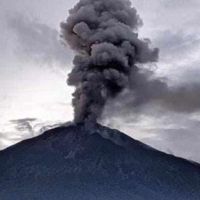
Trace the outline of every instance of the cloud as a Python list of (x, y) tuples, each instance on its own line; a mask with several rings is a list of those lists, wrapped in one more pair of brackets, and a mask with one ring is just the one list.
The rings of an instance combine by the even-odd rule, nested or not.
[(65, 125), (65, 123), (60, 121), (54, 122), (56, 121), (42, 121), (38, 119), (34, 118), (23, 118), (21, 119), (14, 119), (9, 121), (9, 123), (5, 124), (4, 123), (5, 130), (1, 132), (0, 133), (0, 150), (2, 150), (23, 140), (25, 140), (34, 137), (43, 133), (48, 130), (56, 127)]
[(196, 133), (198, 132), (196, 131), (200, 131), (200, 123), (198, 120), (198, 126), (195, 126), (194, 123), (189, 120), (186, 127), (166, 128), (153, 129), (145, 130), (151, 134), (153, 132), (155, 136), (153, 137), (144, 139), (144, 143), (145, 142), (161, 150), (166, 151), (171, 154), (172, 153), (177, 156), (184, 157), (188, 159), (196, 161), (200, 163), (200, 155), (196, 152), (199, 152), (199, 145), (200, 135)]
[(23, 132), (25, 131), (29, 134), (33, 136), (34, 136), (35, 131), (34, 130), (32, 125), (30, 124), (33, 122), (37, 120), (38, 119), (32, 118), (23, 118), (25, 119), (10, 120), (11, 123), (15, 125), (15, 129), (18, 131)]
[(116, 128), (126, 133), (132, 137), (152, 146), (157, 149), (177, 156), (192, 160), (200, 163), (200, 155), (196, 152), (199, 152), (200, 130), (200, 113), (196, 113), (192, 115), (185, 114), (181, 113), (172, 113), (162, 109), (160, 110), (153, 107), (148, 107), (138, 114), (127, 116), (129, 117), (119, 117), (121, 116), (112, 117), (107, 121), (103, 121), (104, 125), (108, 125), (113, 128)]
[(63, 44), (61, 42), (59, 38), (59, 32), (52, 28), (47, 25), (32, 19), (29, 17), (16, 13), (11, 15), (7, 15), (7, 27), (11, 30), (12, 34), (16, 39), (17, 44), (15, 48), (15, 53), (23, 60), (30, 60), (36, 62), (40, 62), (45, 63), (50, 65), (55, 63), (65, 67), (70, 61), (71, 63), (71, 58), (73, 53)]
[(178, 60), (181, 56), (184, 60), (187, 55), (189, 57), (190, 54), (197, 50), (200, 46), (200, 39), (199, 35), (195, 34), (189, 34), (182, 32), (184, 31), (173, 32), (169, 30), (164, 30), (166, 31), (161, 31), (157, 33), (157, 37), (154, 40), (155, 44), (159, 47), (161, 55), (160, 57), (162, 61), (163, 57), (165, 60), (170, 61), (169, 59), (173, 59)]

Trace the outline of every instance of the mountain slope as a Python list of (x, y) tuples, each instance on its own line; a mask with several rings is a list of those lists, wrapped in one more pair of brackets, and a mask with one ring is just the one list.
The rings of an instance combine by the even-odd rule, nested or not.
[(70, 125), (61, 127), (50, 130), (35, 138), (24, 141), (12, 147), (0, 152), (0, 200), (7, 200), (83, 200), (179, 200), (200, 200), (200, 165), (160, 152), (139, 142), (132, 139), (119, 131), (110, 129), (97, 124), (92, 126), (78, 125)]

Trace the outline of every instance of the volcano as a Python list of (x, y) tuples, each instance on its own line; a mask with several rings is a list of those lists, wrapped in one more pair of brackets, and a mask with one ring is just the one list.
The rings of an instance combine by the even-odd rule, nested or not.
[(0, 152), (0, 199), (3, 200), (93, 200), (193, 200), (200, 200), (200, 165), (156, 150), (140, 142), (133, 139), (118, 131), (97, 124), (93, 125), (79, 124), (80, 125), (70, 124), (47, 131), (36, 138), (27, 140)]

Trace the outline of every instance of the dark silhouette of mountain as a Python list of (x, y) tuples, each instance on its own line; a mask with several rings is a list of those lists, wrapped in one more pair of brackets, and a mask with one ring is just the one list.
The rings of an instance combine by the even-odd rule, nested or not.
[(43, 134), (35, 138), (27, 140), (5, 150), (0, 152), (0, 200), (200, 200), (200, 165), (195, 163), (160, 152), (129, 137), (119, 131), (110, 129), (97, 124), (92, 126), (83, 124), (75, 125), (71, 124), (66, 126), (60, 127), (47, 131)]

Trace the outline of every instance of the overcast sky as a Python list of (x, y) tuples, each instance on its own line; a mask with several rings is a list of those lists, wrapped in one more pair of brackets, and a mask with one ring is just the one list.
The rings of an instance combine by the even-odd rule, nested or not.
[[(1, 115), (0, 128), (0, 149), (5, 148), (19, 141), (36, 135), (41, 132), (40, 128), (69, 121), (73, 119), (73, 110), (71, 106), (71, 94), (74, 90), (66, 84), (67, 73), (71, 70), (72, 64), (73, 52), (59, 41), (59, 24), (68, 16), (68, 10), (78, 1), (72, 0), (16, 0), (0, 0), (0, 24), (1, 28), (0, 47), (0, 111)], [(184, 83), (192, 84), (190, 83), (200, 84), (200, 20), (200, 0), (151, 0), (133, 0), (133, 6), (136, 7), (143, 21), (143, 26), (139, 31), (140, 37), (147, 37), (151, 39), (153, 46), (160, 48), (160, 56), (159, 61), (156, 66), (151, 66), (155, 71), (156, 76), (161, 76), (165, 78), (170, 85), (180, 85)], [(120, 109), (107, 119), (103, 120), (104, 124), (121, 130), (135, 138), (154, 146), (159, 149), (175, 155), (194, 160), (200, 163), (200, 111), (188, 113), (178, 113), (161, 108), (154, 105), (144, 107), (140, 112), (132, 113), (125, 117), (123, 113)]]

